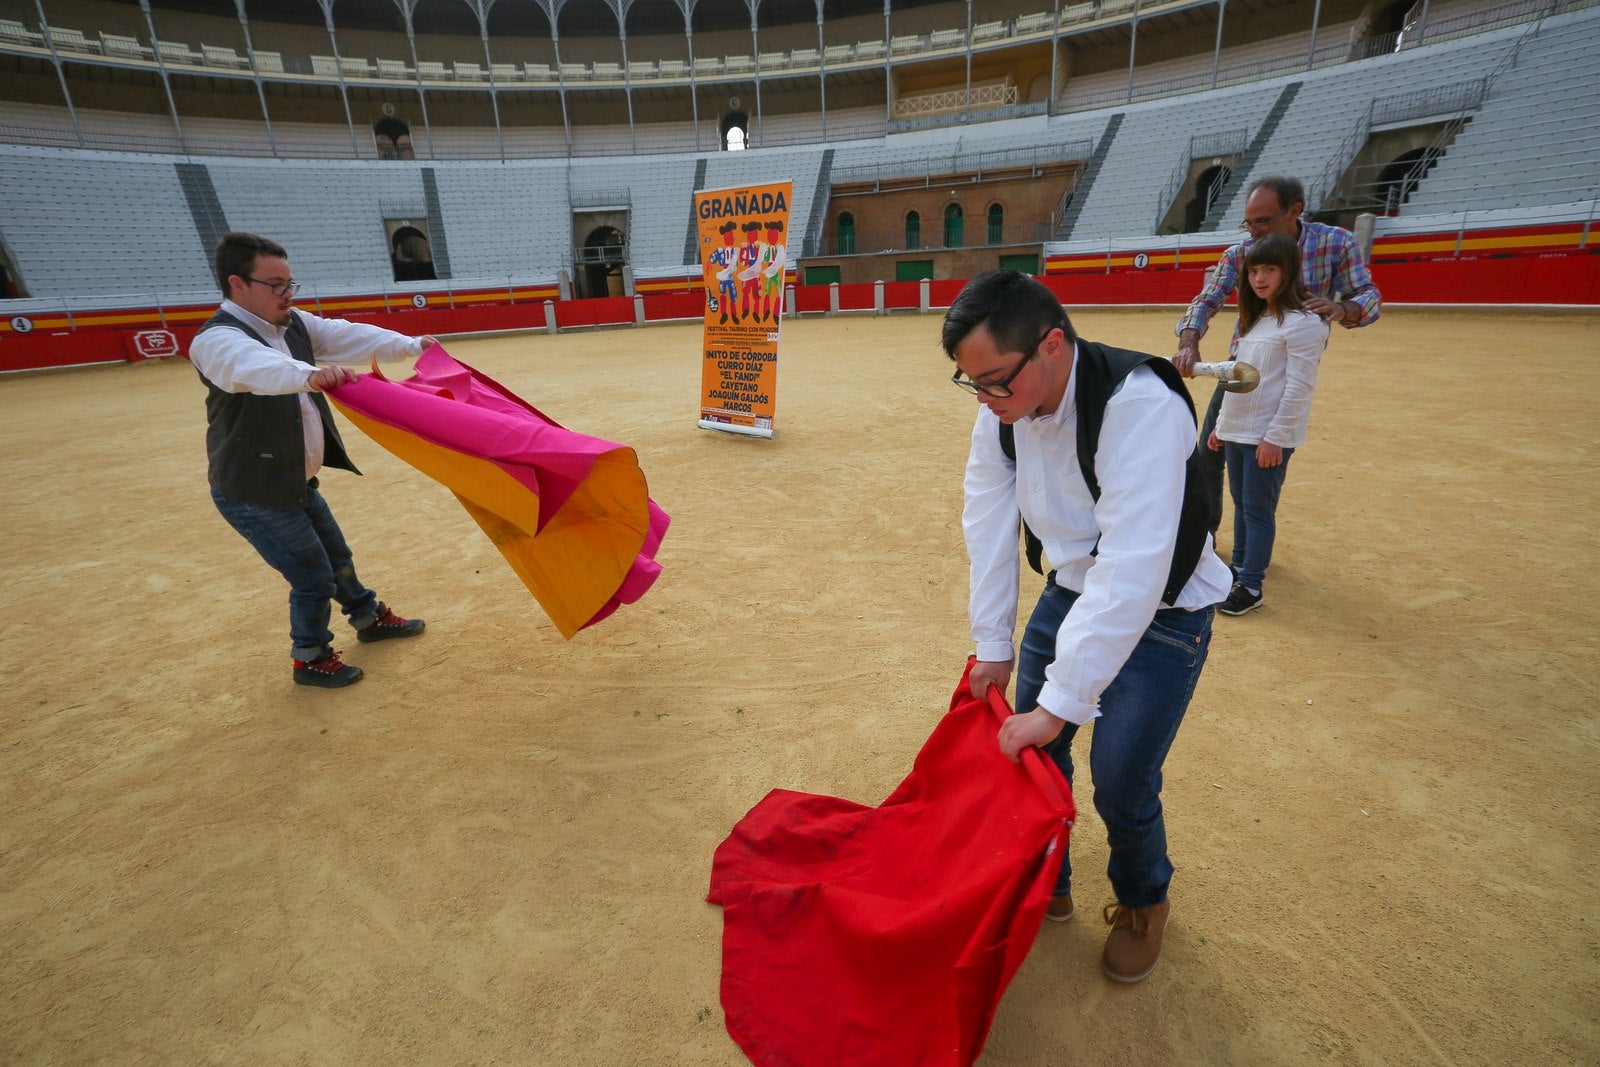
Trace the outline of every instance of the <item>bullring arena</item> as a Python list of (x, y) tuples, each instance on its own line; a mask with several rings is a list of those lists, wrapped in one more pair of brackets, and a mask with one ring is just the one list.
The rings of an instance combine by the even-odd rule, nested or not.
[[(368, 678), (338, 695), (290, 686), (282, 653), (282, 580), (246, 552), (205, 498), (200, 382), (182, 360), (4, 381), (7, 734), (3, 1044), (12, 1062), (219, 1062), (740, 1064), (717, 1007), (721, 910), (704, 903), (712, 848), (774, 786), (879, 802), (899, 780), (945, 706), (968, 651), (959, 482), (974, 404), (951, 386), (932, 317), (794, 321), (784, 327), (777, 442), (728, 437), (693, 428), (699, 336), (694, 326), (451, 342), (448, 348), (569, 425), (637, 447), (655, 498), (673, 514), (659, 584), (639, 603), (565, 644), (449, 493), (345, 427), (366, 476), (331, 475), (329, 490), (370, 584), (430, 626), (416, 643), (355, 646)], [(1600, 339), (1600, 314), (1393, 310), (1376, 328), (1337, 336), (1324, 364), (1311, 435), (1286, 489), (1272, 597), (1263, 612), (1218, 622), (1214, 652), (1167, 767), (1165, 798), (1177, 872), (1164, 963), (1140, 988), (1114, 988), (1098, 974), (1099, 923), (1047, 924), (1002, 1004), (982, 1064), (1592, 1061), (1597, 1053), (1593, 709), (1600, 703), (1585, 620), (1595, 597), (1593, 410), (1576, 376)], [(1160, 352), (1171, 338), (1169, 313), (1082, 309), (1083, 334)], [(1100, 892), (1105, 844), (1083, 787), (1074, 863)]]
[[(1107, 849), (1080, 738), (1074, 920), (1045, 924), (1000, 1004), (979, 1065), (1600, 1064), (1599, 675), (1595, 667), (1597, 424), (1586, 376), (1600, 345), (1600, 5), (1586, 0), (1107, 0), (960, 4), (945, 0), (535, 0), (531, 3), (34, 0), (0, 5), (0, 571), (0, 802), (0, 1063), (735, 1065), (749, 1062), (723, 1025), (721, 909), (706, 903), (713, 849), (775, 787), (878, 804), (903, 778), (948, 703), (970, 650), (960, 484), (975, 407), (937, 343), (942, 310), (975, 272), (1007, 265), (1044, 279), (1089, 339), (1170, 356), (1175, 320), (1237, 234), (1251, 180), (1280, 173), (1304, 180), (1306, 215), (1355, 230), (1385, 303), (1371, 328), (1334, 331), (1282, 506), (1266, 607), (1216, 624), (1212, 653), (1164, 772), (1174, 907), (1159, 968), (1131, 987), (1101, 975)], [(338, 418), (362, 477), (326, 471), (321, 481), (368, 585), (428, 628), (416, 641), (358, 644), (336, 616), (337, 643), (367, 676), (339, 693), (294, 686), (284, 651), (284, 586), (206, 499), (204, 387), (182, 354), (218, 300), (208, 252), (225, 230), (261, 231), (288, 246), (302, 309), (427, 335), (569, 428), (632, 447), (671, 523), (646, 595), (566, 642), (453, 495)], [(693, 193), (789, 182), (785, 299), (772, 440), (699, 429), (706, 289), (695, 249)], [(1232, 306), (1203, 343), (1203, 359), (1223, 359)]]

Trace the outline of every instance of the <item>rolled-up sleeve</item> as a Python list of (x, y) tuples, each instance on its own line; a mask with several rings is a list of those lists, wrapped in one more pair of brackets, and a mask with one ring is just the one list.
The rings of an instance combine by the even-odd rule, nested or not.
[(1335, 272), (1335, 283), (1343, 299), (1354, 302), (1360, 309), (1360, 317), (1353, 323), (1340, 323), (1349, 329), (1364, 327), (1376, 321), (1381, 315), (1381, 295), (1373, 281), (1368, 267), (1357, 243), (1353, 237), (1342, 242)]
[(1015, 463), (1006, 457), (999, 441), (999, 419), (981, 404), (974, 428), (964, 480), (963, 533), (969, 558), (969, 616), (976, 657), (985, 662), (1010, 662), (1014, 656), (1014, 637), (1019, 590), (1019, 512), (1015, 489)]
[(1175, 333), (1180, 334), (1187, 329), (1194, 329), (1202, 337), (1206, 334), (1211, 320), (1225, 304), (1228, 297), (1234, 290), (1238, 280), (1239, 245), (1233, 245), (1224, 252), (1209, 280), (1178, 322)]

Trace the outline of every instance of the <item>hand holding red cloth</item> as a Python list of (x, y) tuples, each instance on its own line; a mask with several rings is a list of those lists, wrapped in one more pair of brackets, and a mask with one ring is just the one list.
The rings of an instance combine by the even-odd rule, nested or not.
[(715, 852), (709, 901), (724, 906), (722, 1001), (729, 1032), (757, 1067), (931, 1067), (972, 1064), (982, 1048), (1002, 994), (1025, 957), (1043, 919), (1075, 814), (1069, 787), (1054, 764), (1034, 749), (1024, 749), (1020, 765), (1006, 760), (996, 742), (997, 728), (1011, 712), (996, 688), (982, 701), (971, 694), (965, 673), (946, 713), (918, 755), (910, 775), (876, 809), (831, 797), (774, 789), (747, 814)]

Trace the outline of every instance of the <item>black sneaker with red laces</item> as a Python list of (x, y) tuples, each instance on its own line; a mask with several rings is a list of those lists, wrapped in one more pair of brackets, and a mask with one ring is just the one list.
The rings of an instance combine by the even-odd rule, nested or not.
[(420, 619), (404, 619), (393, 612), (384, 603), (379, 602), (376, 609), (376, 616), (370, 625), (357, 629), (356, 636), (360, 642), (372, 642), (395, 638), (415, 636), (425, 630), (425, 622)]
[(294, 669), (293, 673), (295, 684), (326, 688), (339, 688), (353, 684), (361, 679), (364, 673), (360, 667), (343, 663), (338, 652), (330, 648), (320, 657), (312, 661), (293, 660)]

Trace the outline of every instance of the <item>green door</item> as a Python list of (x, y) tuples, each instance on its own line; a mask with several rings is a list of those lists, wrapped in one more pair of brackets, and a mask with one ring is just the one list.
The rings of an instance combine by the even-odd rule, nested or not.
[(896, 281), (915, 281), (933, 278), (933, 260), (917, 260), (915, 261), (896, 261)]
[(1000, 256), (999, 263), (1000, 269), (1009, 269), (1036, 276), (1039, 272), (1039, 258), (1037, 254), (1020, 254)]
[(806, 266), (804, 270), (805, 285), (824, 285), (839, 282), (841, 274), (839, 265), (818, 265), (816, 266)]

